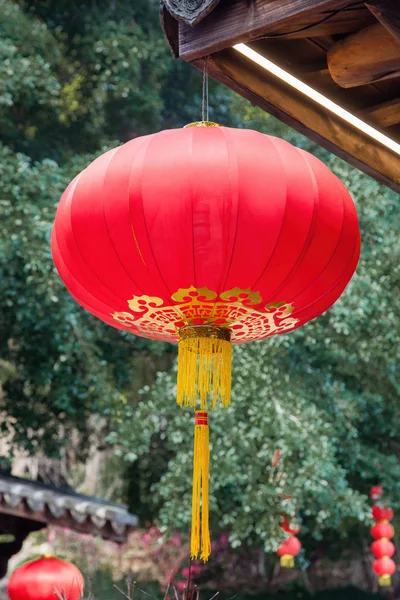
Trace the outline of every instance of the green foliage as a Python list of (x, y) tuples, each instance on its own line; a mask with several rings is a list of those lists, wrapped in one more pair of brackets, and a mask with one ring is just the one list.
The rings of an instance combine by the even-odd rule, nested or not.
[[(119, 333), (88, 315), (72, 300), (55, 272), (49, 250), (51, 226), (59, 196), (69, 180), (99, 152), (130, 137), (166, 127), (180, 126), (201, 116), (201, 74), (180, 62), (172, 62), (158, 24), (157, 3), (144, 0), (110, 2), (106, 0), (34, 0), (0, 0), (0, 171), (1, 183), (0, 278), (1, 282), (0, 343), (1, 410), (7, 415), (0, 427), (30, 452), (58, 453), (72, 426), (80, 431), (83, 447), (93, 418), (114, 423), (109, 438), (126, 467), (127, 498), (144, 519), (156, 517), (165, 529), (189, 529), (193, 415), (175, 407), (175, 372), (169, 372), (169, 347)], [(365, 531), (356, 524), (368, 524), (367, 492), (370, 485), (380, 479), (398, 509), (399, 451), (399, 394), (397, 346), (400, 318), (396, 294), (399, 288), (400, 210), (395, 195), (265, 114), (215, 84), (210, 84), (211, 118), (229, 125), (251, 127), (280, 136), (322, 157), (352, 191), (358, 206), (363, 238), (362, 258), (356, 276), (337, 305), (316, 321), (295, 332), (268, 341), (234, 349), (233, 406), (212, 416), (212, 464), (211, 515), (213, 532), (229, 530), (231, 545), (247, 544), (273, 551), (281, 535), (277, 525), (282, 507), (280, 493), (293, 495), (284, 510), (293, 515), (300, 511), (306, 548), (311, 552), (322, 537), (334, 548), (339, 536), (351, 538), (356, 545)], [(272, 467), (271, 458), (278, 447), (282, 454), (278, 467)], [(153, 386), (153, 373), (162, 370)]]
[[(303, 521), (302, 538), (310, 552), (323, 537), (328, 548), (338, 549), (336, 543), (339, 537), (349, 537), (345, 544), (360, 548), (362, 538), (370, 521), (367, 493), (373, 483), (380, 480), (396, 508), (400, 508), (396, 492), (400, 476), (399, 457), (399, 388), (396, 372), (398, 361), (396, 341), (400, 335), (398, 302), (393, 290), (399, 288), (400, 209), (395, 195), (343, 162), (318, 149), (310, 142), (285, 128), (282, 124), (235, 99), (244, 114), (244, 125), (252, 125), (258, 117), (258, 128), (285, 136), (322, 156), (350, 189), (358, 206), (363, 242), (362, 255), (357, 273), (344, 294), (334, 307), (318, 319), (297, 331), (262, 342), (234, 347), (232, 406), (211, 415), (211, 514), (213, 533), (230, 530), (230, 542), (233, 546), (245, 543), (273, 551), (282, 535), (277, 525), (281, 510), (294, 515), (299, 511)], [(177, 409), (174, 403), (176, 375), (160, 373), (156, 386), (144, 389), (144, 400), (136, 407), (125, 405), (115, 432), (110, 437), (126, 460), (146, 465), (148, 487), (144, 486), (142, 501), (151, 508), (164, 528), (189, 529), (190, 510), (177, 511), (176, 506), (190, 507), (192, 455), (192, 415)], [(156, 483), (151, 479), (159, 462), (169, 456), (168, 466)], [(273, 454), (279, 447), (281, 454), (278, 468), (272, 466)], [(281, 493), (293, 495), (293, 500), (281, 503)]]
[[(14, 442), (32, 452), (43, 451), (49, 455), (57, 455), (72, 426), (84, 434), (95, 420), (108, 420), (113, 405), (120, 402), (119, 388), (135, 385), (130, 371), (138, 355), (147, 356), (153, 370), (167, 347), (119, 333), (88, 315), (71, 298), (55, 271), (50, 252), (51, 227), (60, 195), (74, 175), (119, 138), (123, 139), (161, 126), (163, 104), (161, 92), (171, 61), (157, 23), (154, 10), (148, 2), (138, 2), (134, 12), (129, 1), (112, 7), (107, 3), (87, 3), (85, 11), (82, 2), (15, 2), (0, 0), (0, 125), (2, 136), (0, 148), (1, 205), (0, 256), (1, 303), (0, 322), (1, 381), (3, 385), (2, 407), (7, 417), (1, 421), (1, 432), (11, 434)], [(84, 447), (88, 437), (83, 434), (80, 438)]]

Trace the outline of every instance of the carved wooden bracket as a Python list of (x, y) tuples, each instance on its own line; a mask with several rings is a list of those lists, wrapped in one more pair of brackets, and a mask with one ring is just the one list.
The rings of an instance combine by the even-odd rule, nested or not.
[(161, 0), (172, 16), (177, 20), (182, 21), (191, 26), (195, 25), (199, 22), (216, 7), (220, 0)]

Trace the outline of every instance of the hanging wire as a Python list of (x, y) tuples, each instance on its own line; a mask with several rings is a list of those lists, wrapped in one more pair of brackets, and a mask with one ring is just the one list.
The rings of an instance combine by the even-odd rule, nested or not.
[(203, 72), (203, 77), (202, 100), (202, 121), (209, 120), (209, 107), (208, 84), (208, 57), (206, 57), (204, 61)]

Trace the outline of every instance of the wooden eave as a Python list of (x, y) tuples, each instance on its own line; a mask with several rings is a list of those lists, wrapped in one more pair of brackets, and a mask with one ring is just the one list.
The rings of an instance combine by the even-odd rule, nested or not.
[(191, 26), (182, 21), (177, 21), (164, 9), (164, 31), (177, 56), (201, 69), (207, 56), (210, 75), (327, 149), (396, 191), (400, 193), (400, 155), (372, 138), (234, 50), (233, 45), (243, 42), (259, 53), (396, 142), (400, 144), (400, 0), (371, 0), (365, 3), (348, 0), (220, 0), (219, 4), (196, 25)]
[(79, 532), (101, 537), (118, 543), (124, 543), (130, 531), (137, 527), (138, 521), (137, 517), (129, 513), (126, 506), (111, 503), (95, 498), (78, 494), (72, 491), (45, 485), (40, 483), (0, 474), (0, 533), (14, 533), (14, 531), (2, 530), (2, 523), (7, 522), (3, 515), (32, 524), (31, 529), (33, 530), (52, 525), (68, 528)]

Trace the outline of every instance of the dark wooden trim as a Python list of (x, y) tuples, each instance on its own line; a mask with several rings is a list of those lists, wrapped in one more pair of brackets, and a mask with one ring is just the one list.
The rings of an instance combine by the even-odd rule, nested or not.
[(192, 26), (204, 19), (206, 15), (213, 11), (219, 2), (221, 0), (199, 0), (194, 4), (189, 0), (161, 0), (171, 15), (177, 20), (182, 21)]
[(399, 0), (368, 0), (365, 4), (367, 7), (376, 18), (391, 34), (394, 38), (400, 41), (400, 4)]
[(269, 33), (283, 26), (293, 26), (293, 30), (300, 28), (306, 22), (311, 24), (317, 21), (329, 11), (345, 7), (349, 4), (349, 0), (234, 0), (220, 4), (213, 12), (202, 20), (198, 25), (191, 27), (183, 23), (179, 23), (179, 56), (183, 59), (190, 62), (209, 55), (240, 42), (249, 42)]
[(171, 15), (163, 3), (160, 3), (160, 22), (162, 30), (170, 48), (173, 58), (178, 58), (179, 54), (179, 49), (178, 36), (179, 38), (178, 22)]
[[(253, 103), (305, 135), (315, 142), (392, 189), (400, 193), (400, 157), (391, 151), (303, 95), (274, 76), (239, 54), (233, 48), (214, 55), (209, 59), (208, 67), (210, 75), (225, 85), (247, 98)], [(202, 68), (202, 61), (197, 61), (196, 66)]]

